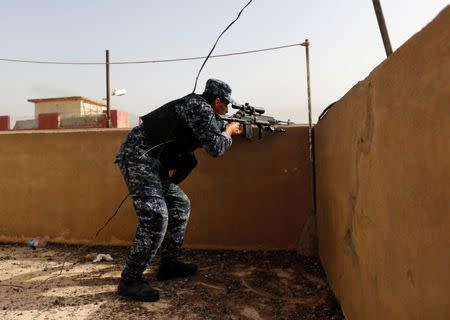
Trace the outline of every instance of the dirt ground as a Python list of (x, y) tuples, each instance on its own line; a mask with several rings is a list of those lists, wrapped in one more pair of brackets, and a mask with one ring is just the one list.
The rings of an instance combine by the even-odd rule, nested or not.
[[(299, 256), (294, 252), (279, 251), (275, 252), (222, 251), (202, 250), (182, 250), (181, 259), (196, 262), (199, 266), (199, 272), (194, 277), (163, 282), (156, 281), (155, 274), (158, 257), (145, 273), (152, 285), (161, 291), (161, 299), (153, 304), (126, 300), (116, 295), (116, 290), (127, 249), (122, 247), (81, 247), (50, 244), (36, 250), (21, 244), (1, 244), (0, 249), (0, 315), (2, 319), (176, 319), (249, 319), (253, 320), (268, 319), (344, 319), (339, 307), (329, 288), (318, 260)], [(83, 259), (85, 252), (92, 252), (110, 254), (114, 260), (110, 262), (102, 261), (96, 264)]]

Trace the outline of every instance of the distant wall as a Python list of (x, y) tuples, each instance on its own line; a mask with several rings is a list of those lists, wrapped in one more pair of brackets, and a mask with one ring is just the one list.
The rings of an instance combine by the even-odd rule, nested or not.
[(95, 128), (106, 127), (106, 115), (102, 114), (94, 115), (76, 117), (72, 117), (62, 118), (59, 126), (54, 129), (86, 128)]
[(124, 111), (116, 110), (111, 110), (110, 113), (111, 120), (111, 124), (110, 128), (129, 128), (130, 126), (129, 120), (129, 116), (128, 112)]
[[(113, 163), (114, 156), (129, 130), (111, 129), (94, 129), (90, 130), (69, 130), (0, 132), (0, 199), (0, 241), (23, 241), (31, 237), (41, 237), (53, 241), (65, 243), (89, 243), (94, 234), (114, 212), (127, 192), (126, 188), (119, 170)], [(208, 248), (265, 249), (295, 249), (298, 235), (310, 212), (310, 173), (306, 127), (291, 126), (285, 134), (266, 134), (264, 140), (250, 142), (240, 138), (234, 139), (232, 148), (219, 158), (210, 158), (202, 149), (198, 153), (199, 165), (182, 186), (192, 201), (192, 210), (185, 243), (186, 247)], [(134, 237), (136, 218), (129, 198), (117, 215), (94, 243), (128, 245)]]
[(8, 116), (1, 116), (0, 114), (0, 131), (5, 131), (10, 130), (10, 117)]
[(38, 129), (39, 125), (39, 120), (37, 119), (32, 119), (30, 120), (17, 120), (14, 126), (13, 130), (31, 130)]
[(35, 118), (38, 118), (40, 114), (53, 113), (59, 113), (61, 118), (81, 116), (82, 115), (81, 104), (81, 100), (62, 100), (57, 102), (53, 101), (47, 101), (39, 102), (35, 103)]
[(320, 256), (331, 285), (341, 303), (347, 319), (353, 320), (360, 319), (450, 319), (450, 80), (450, 7), (447, 7), (432, 23), (412, 38), (344, 96), (315, 127), (317, 187), (317, 207)]

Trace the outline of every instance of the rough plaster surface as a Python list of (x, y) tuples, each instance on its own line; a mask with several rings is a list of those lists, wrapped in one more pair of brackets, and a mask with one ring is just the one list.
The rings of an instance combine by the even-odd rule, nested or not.
[[(119, 170), (113, 163), (114, 155), (129, 130), (106, 129), (68, 130), (0, 133), (0, 170), (2, 177), (0, 181), (0, 241), (23, 241), (31, 237), (39, 237), (63, 243), (129, 244), (135, 233), (136, 220), (131, 201), (127, 199), (120, 211), (95, 241), (91, 240), (95, 233), (114, 212), (124, 196), (128, 193)], [(273, 249), (295, 249), (300, 231), (310, 212), (310, 167), (308, 157), (308, 128), (301, 126), (291, 126), (285, 134), (266, 134), (263, 140), (249, 142), (242, 138), (235, 139), (232, 148), (222, 157), (214, 159), (201, 150), (197, 154), (200, 164), (182, 186), (192, 201), (191, 217), (184, 246), (200, 248)]]
[(352, 88), (316, 126), (317, 209), (320, 256), (331, 285), (341, 302), (343, 310), (348, 319), (450, 319), (450, 254), (450, 208), (449, 204), (450, 152), (450, 7), (447, 7), (436, 19), (399, 49), (368, 76)]

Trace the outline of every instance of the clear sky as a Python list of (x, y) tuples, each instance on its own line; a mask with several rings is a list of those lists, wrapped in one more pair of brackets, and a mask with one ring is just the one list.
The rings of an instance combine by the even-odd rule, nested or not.
[[(110, 61), (149, 60), (203, 56), (207, 54), (219, 34), (235, 17), (248, 0), (207, 1), (203, 0), (73, 0), (0, 0), (0, 58), (36, 60), (94, 62), (104, 62), (106, 49), (110, 49)], [(304, 42), (307, 37), (311, 44), (310, 48), (313, 122), (327, 105), (341, 97), (385, 59), (385, 53), (371, 0), (254, 0), (241, 17), (221, 38), (214, 54), (251, 50)], [(305, 48), (297, 46), (274, 51), (238, 56), (210, 59), (201, 74), (196, 92), (201, 93), (208, 78), (222, 79), (231, 85), (235, 100), (266, 108), (268, 114), (302, 123), (307, 123)], [(20, 118), (34, 115), (34, 107), (26, 99), (80, 95), (99, 100), (105, 97), (105, 66), (77, 66), (25, 64), (0, 61), (1, 114), (8, 114)], [(202, 60), (181, 62), (111, 66), (111, 88), (126, 88), (126, 96), (112, 97), (112, 106), (140, 116), (167, 102), (191, 92)], [(383, 11), (394, 51), (433, 19), (449, 2), (441, 0), (381, 0)]]

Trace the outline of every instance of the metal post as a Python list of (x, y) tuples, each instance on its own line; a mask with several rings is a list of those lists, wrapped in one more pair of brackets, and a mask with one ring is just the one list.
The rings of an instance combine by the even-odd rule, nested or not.
[(317, 256), (318, 252), (317, 221), (316, 223), (316, 198), (315, 175), (314, 139), (312, 121), (311, 98), (310, 73), (309, 48), (309, 42), (307, 38), (301, 45), (305, 47), (306, 53), (307, 83), (308, 106), (309, 124), (309, 150), (311, 169), (311, 216), (304, 226), (300, 236), (298, 247), (298, 252), (303, 255), (308, 256)]
[(376, 14), (379, 27), (387, 56), (391, 55), (392, 53), (392, 49), (387, 29), (382, 10), (381, 5), (379, 0), (372, 0), (375, 11)]
[(312, 198), (312, 214), (315, 215), (316, 211), (316, 207), (315, 184), (315, 172), (314, 149), (313, 132), (312, 119), (311, 96), (310, 73), (309, 48), (309, 44), (310, 44), (308, 39), (301, 45), (305, 47), (306, 55), (307, 81), (307, 86), (308, 106), (309, 128), (309, 142), (311, 169), (312, 171), (311, 176)]
[(109, 128), (110, 128), (110, 121), (111, 123), (110, 114), (110, 85), (109, 66), (109, 50), (106, 50), (106, 127)]

